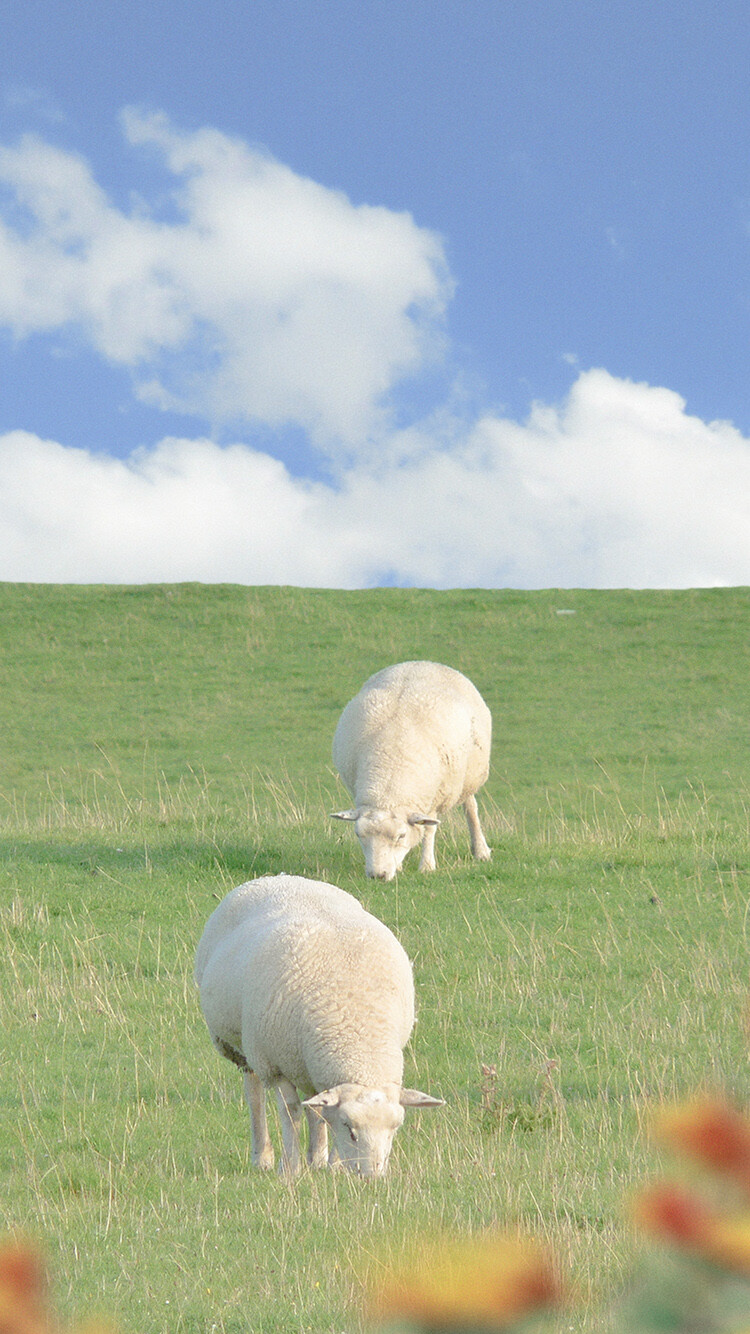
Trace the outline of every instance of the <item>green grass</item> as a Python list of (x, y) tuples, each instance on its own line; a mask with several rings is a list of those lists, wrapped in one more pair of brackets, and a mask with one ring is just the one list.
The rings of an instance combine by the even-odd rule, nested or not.
[[(223, 587), (70, 588), (0, 585), (0, 943), (4, 965), (0, 1002), (0, 1163), (4, 1222), (44, 1240), (65, 1318), (103, 1309), (127, 1334), (358, 1330), (359, 1271), (416, 1232), (518, 1223), (551, 1241), (581, 1294), (575, 1328), (596, 1329), (598, 1306), (628, 1271), (638, 1247), (624, 1217), (627, 1192), (659, 1168), (646, 1131), (650, 1106), (709, 1085), (748, 1101), (746, 1012), (750, 881), (749, 726), (750, 593), (746, 590), (661, 593), (375, 591), (359, 593)], [(253, 1172), (240, 1079), (211, 1049), (191, 981), (194, 946), (218, 897), (251, 875), (287, 870), (330, 880), (353, 892), (396, 930), (414, 960), (420, 1016), (407, 1057), (407, 1082), (447, 1098), (446, 1108), (408, 1116), (385, 1181), (373, 1184), (330, 1173), (306, 1174), (294, 1185)], [(494, 857), (490, 866), (472, 864), (462, 815), (451, 818), (437, 836), (438, 872), (425, 878), (411, 864), (393, 885), (368, 883), (353, 832), (326, 817), (346, 800), (330, 765), (330, 742), (339, 711), (370, 672), (411, 656), (447, 661), (472, 677), (494, 712), (492, 777), (479, 799)]]

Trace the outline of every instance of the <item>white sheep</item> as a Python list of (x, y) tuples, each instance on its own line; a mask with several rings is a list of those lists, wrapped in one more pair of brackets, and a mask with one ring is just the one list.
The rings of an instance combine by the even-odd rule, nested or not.
[(388, 667), (371, 676), (342, 712), (333, 739), (333, 762), (356, 805), (353, 809), (332, 813), (334, 818), (353, 822), (365, 855), (366, 875), (388, 881), (395, 876), (409, 850), (422, 840), (420, 871), (435, 870), (434, 841), (439, 818), (457, 804), (464, 805), (474, 858), (487, 861), (492, 855), (481, 828), (475, 794), (488, 777), (491, 741), (491, 713), (475, 686), (461, 673), (449, 667), (426, 661), (411, 661)]
[[(253, 1162), (261, 1168), (273, 1167), (274, 1157), (266, 1120), (265, 1089), (275, 1087), (282, 1130), (282, 1172), (296, 1173), (302, 1167), (299, 1140), (304, 1105), (309, 1129), (308, 1161), (316, 1168), (337, 1160), (363, 1176), (380, 1176), (386, 1168), (395, 1132), (403, 1122), (405, 1106), (430, 1107), (442, 1105), (441, 1100), (403, 1086), (403, 1050), (414, 1024), (414, 993), (411, 963), (393, 933), (349, 894), (334, 885), (285, 874), (252, 880), (232, 890), (210, 916), (197, 949), (195, 968), (202, 1010), (216, 1048), (244, 1071), (244, 1089), (251, 1116)], [(328, 1126), (334, 1145), (328, 1157)]]

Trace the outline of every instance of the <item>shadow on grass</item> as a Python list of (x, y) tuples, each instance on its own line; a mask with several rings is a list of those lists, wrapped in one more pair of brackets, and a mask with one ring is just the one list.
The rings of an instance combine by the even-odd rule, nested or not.
[(168, 874), (189, 870), (226, 872), (238, 877), (237, 882), (265, 875), (276, 874), (288, 869), (289, 853), (272, 845), (254, 848), (248, 843), (231, 842), (220, 846), (208, 839), (192, 838), (175, 838), (135, 844), (128, 842), (118, 846), (94, 840), (70, 840), (0, 838), (0, 865), (9, 870), (20, 871), (24, 864), (35, 867), (44, 866), (74, 873), (106, 874), (114, 877), (142, 872)]

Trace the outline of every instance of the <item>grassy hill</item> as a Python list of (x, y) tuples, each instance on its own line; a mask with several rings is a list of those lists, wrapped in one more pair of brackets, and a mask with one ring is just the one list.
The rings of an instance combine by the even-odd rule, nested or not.
[[(635, 1248), (623, 1211), (626, 1191), (658, 1168), (645, 1128), (651, 1104), (716, 1084), (747, 1102), (747, 907), (750, 888), (750, 592), (516, 592), (387, 590), (354, 592), (188, 585), (127, 588), (0, 585), (0, 921), (4, 958), (0, 1155), (4, 1221), (42, 1238), (57, 1276), (63, 1313), (104, 1310), (128, 1331), (356, 1331), (360, 1268), (387, 1243), (445, 1226), (465, 1233), (493, 1222), (520, 1224), (551, 1241), (581, 1291), (581, 1329), (596, 1327), (596, 1304), (629, 1267)], [(446, 1098), (446, 1108), (407, 1117), (385, 1182), (369, 1184), (333, 1173), (309, 1174), (293, 1185), (252, 1172), (240, 1079), (211, 1049), (191, 981), (194, 945), (217, 898), (249, 876), (286, 870), (330, 880), (355, 894), (398, 933), (414, 961), (420, 1016), (407, 1057), (407, 1081)], [(490, 866), (472, 864), (462, 815), (456, 813), (437, 834), (438, 872), (420, 877), (411, 861), (393, 885), (368, 883), (353, 832), (326, 817), (347, 800), (330, 765), (330, 741), (340, 709), (373, 670), (413, 656), (447, 662), (470, 675), (494, 713), (493, 768), (479, 801), (494, 856)]]

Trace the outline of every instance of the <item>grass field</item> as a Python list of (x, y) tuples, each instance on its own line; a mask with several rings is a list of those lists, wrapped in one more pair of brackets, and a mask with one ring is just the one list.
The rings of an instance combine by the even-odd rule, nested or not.
[[(626, 1221), (626, 1194), (660, 1168), (647, 1134), (649, 1107), (710, 1085), (748, 1102), (747, 996), (750, 877), (750, 592), (341, 592), (186, 585), (125, 588), (0, 585), (0, 929), (3, 955), (0, 1162), (4, 1222), (44, 1241), (64, 1317), (104, 1310), (126, 1334), (359, 1330), (360, 1271), (418, 1232), (449, 1228), (462, 1235), (494, 1223), (522, 1226), (552, 1243), (576, 1289), (578, 1308), (559, 1328), (597, 1329), (599, 1305), (628, 1272), (639, 1247)], [(376, 1184), (333, 1173), (307, 1173), (294, 1184), (251, 1171), (249, 1130), (237, 1072), (213, 1054), (191, 981), (194, 946), (218, 898), (245, 878), (285, 870), (330, 880), (355, 894), (397, 932), (414, 960), (420, 1017), (407, 1056), (406, 1081), (447, 1099), (437, 1113), (412, 1113), (396, 1141), (389, 1176)], [(353, 831), (326, 818), (347, 800), (329, 763), (337, 714), (368, 674), (389, 663), (415, 657), (444, 661), (467, 673), (485, 696), (494, 717), (493, 769), (479, 802), (494, 855), (490, 866), (471, 863), (462, 815), (452, 817), (437, 835), (438, 872), (420, 877), (411, 861), (393, 884), (367, 882)]]

